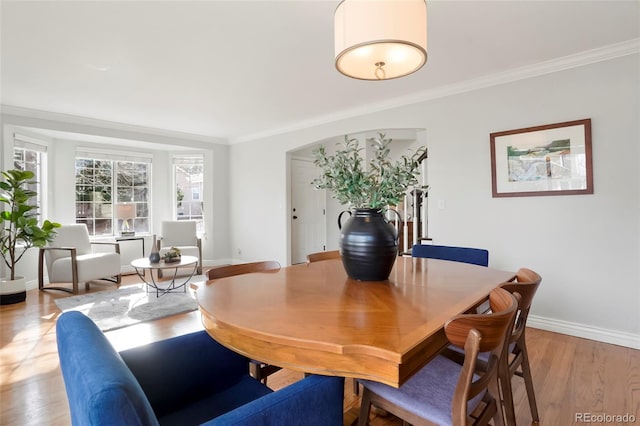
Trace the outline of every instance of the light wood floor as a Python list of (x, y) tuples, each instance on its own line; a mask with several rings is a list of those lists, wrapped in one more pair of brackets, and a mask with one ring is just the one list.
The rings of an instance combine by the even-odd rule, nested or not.
[[(576, 424), (575, 413), (618, 415), (631, 414), (636, 416), (636, 424), (640, 424), (640, 351), (534, 329), (527, 329), (528, 340), (537, 399), (542, 425), (557, 426)], [(55, 322), (60, 313), (53, 301), (57, 298), (69, 295), (58, 291), (42, 292), (31, 290), (25, 303), (0, 307), (0, 426), (69, 425), (70, 419), (64, 386), (59, 369), (55, 338)], [(194, 312), (132, 326), (106, 333), (113, 345), (120, 350), (196, 330), (202, 329), (198, 312)], [(514, 377), (514, 390), (518, 425), (530, 424), (531, 419), (522, 380)], [(276, 389), (302, 378), (302, 373), (282, 370), (269, 378), (269, 385)], [(352, 391), (352, 383), (349, 379), (345, 385), (345, 409), (357, 407), (360, 403)], [(375, 426), (402, 425), (400, 421), (392, 416), (382, 417), (372, 416), (371, 424)], [(98, 291), (109, 287), (93, 285), (91, 291)], [(133, 280), (130, 276), (124, 280), (125, 285)]]

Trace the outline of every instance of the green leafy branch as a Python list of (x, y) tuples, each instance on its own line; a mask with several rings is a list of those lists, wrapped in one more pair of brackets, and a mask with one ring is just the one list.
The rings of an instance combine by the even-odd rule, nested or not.
[(407, 190), (411, 187), (418, 184), (419, 167), (420, 161), (426, 151), (425, 147), (420, 148), (410, 156), (404, 155), (397, 161), (392, 163), (389, 159), (391, 139), (386, 139), (386, 134), (378, 133), (377, 137), (373, 138), (373, 158), (369, 163), (369, 167), (365, 171), (358, 140), (345, 135), (344, 142), (338, 144), (338, 149), (334, 155), (328, 155), (325, 148), (321, 146), (314, 151), (314, 164), (322, 169), (321, 176), (312, 182), (317, 189), (328, 189), (341, 204), (348, 204), (355, 208), (365, 208), (384, 209), (390, 205), (398, 205), (403, 199)]
[(0, 202), (5, 204), (5, 208), (0, 214), (0, 252), (10, 271), (10, 279), (15, 281), (15, 265), (30, 247), (41, 247), (51, 240), (55, 234), (55, 229), (61, 225), (45, 220), (42, 226), (38, 225), (37, 205), (29, 204), (29, 200), (38, 194), (27, 187), (37, 182), (30, 180), (35, 176), (32, 171), (10, 170), (1, 173), (4, 178), (0, 183)]

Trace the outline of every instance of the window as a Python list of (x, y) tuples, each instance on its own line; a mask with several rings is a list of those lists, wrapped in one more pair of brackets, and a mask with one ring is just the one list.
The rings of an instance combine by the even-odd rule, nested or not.
[(76, 223), (86, 223), (90, 235), (97, 236), (115, 235), (123, 228), (122, 220), (115, 216), (116, 206), (120, 203), (134, 204), (135, 216), (128, 221), (127, 225), (132, 227), (135, 232), (144, 233), (150, 232), (149, 208), (150, 199), (149, 194), (149, 187), (151, 168), (150, 159), (134, 159), (98, 153), (82, 152), (76, 154)]
[(200, 199), (200, 189), (199, 187), (197, 188), (191, 188), (192, 194), (192, 200), (195, 201), (199, 201)]
[(28, 188), (36, 192), (37, 196), (29, 200), (29, 204), (38, 206), (38, 212), (41, 221), (46, 215), (46, 183), (44, 178), (46, 167), (46, 156), (47, 148), (44, 142), (26, 136), (15, 134), (14, 137), (13, 167), (18, 170), (26, 171), (30, 171), (34, 173), (34, 179), (35, 183), (28, 185)]
[(197, 223), (197, 231), (199, 236), (204, 235), (203, 198), (203, 176), (204, 162), (202, 156), (176, 156), (173, 161), (175, 186), (176, 190), (174, 199), (176, 200), (175, 207), (175, 218), (178, 220), (195, 220)]

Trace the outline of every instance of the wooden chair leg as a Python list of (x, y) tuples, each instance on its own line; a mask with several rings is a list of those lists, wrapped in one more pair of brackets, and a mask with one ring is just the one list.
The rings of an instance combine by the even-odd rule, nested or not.
[(535, 396), (531, 372), (527, 350), (525, 345), (523, 345), (522, 350), (522, 354), (523, 358), (521, 366), (522, 374), (524, 381), (531, 412), (533, 422), (539, 423), (539, 418)]
[[(77, 254), (76, 249), (72, 249), (70, 254), (71, 256), (72, 281), (73, 285), (73, 294), (77, 294), (79, 289), (78, 288), (79, 283), (78, 282), (78, 275)], [(85, 283), (85, 287), (87, 291), (88, 289), (89, 284)]]
[(367, 426), (369, 422), (369, 419), (371, 407), (371, 392), (365, 387), (363, 390), (362, 398), (360, 407), (360, 411), (358, 419), (358, 426)]
[(501, 410), (504, 408), (504, 413), (506, 424), (511, 426), (516, 424), (515, 413), (511, 382), (511, 372), (509, 366), (505, 364), (504, 368), (502, 365), (500, 372), (499, 371), (502, 405), (498, 399), (498, 409)]
[(494, 426), (504, 426), (504, 418), (502, 406), (500, 397), (500, 393), (498, 381), (497, 380), (494, 382), (489, 384), (488, 389), (490, 394), (493, 399), (492, 404), (495, 404), (496, 408), (493, 417), (494, 422)]
[(249, 362), (250, 371), (250, 375), (255, 379), (261, 382), (263, 378), (261, 374), (260, 367), (257, 363), (253, 362)]

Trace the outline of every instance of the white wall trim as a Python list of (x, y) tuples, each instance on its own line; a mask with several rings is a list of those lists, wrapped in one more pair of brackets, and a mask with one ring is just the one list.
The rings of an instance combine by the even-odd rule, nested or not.
[(59, 123), (79, 125), (109, 129), (125, 132), (138, 133), (182, 140), (186, 140), (227, 145), (228, 141), (224, 138), (175, 131), (109, 121), (92, 118), (73, 115), (26, 108), (10, 105), (1, 104), (0, 106), (2, 115), (12, 115), (20, 117), (50, 121)]
[(550, 318), (546, 318), (533, 315), (529, 315), (526, 326), (530, 327), (554, 332), (597, 341), (636, 349), (640, 349), (640, 335), (596, 327), (560, 320)]
[[(34, 279), (26, 281), (25, 286), (25, 287), (27, 291), (31, 290), (38, 289), (38, 279)], [(45, 274), (45, 285), (48, 281), (48, 278)]]
[(280, 134), (287, 133), (372, 113), (454, 95), (526, 79), (617, 58), (640, 53), (640, 37), (622, 42), (539, 63), (534, 64), (466, 81), (416, 93), (408, 96), (399, 97), (376, 103), (370, 103), (365, 106), (341, 111), (275, 129), (239, 137), (230, 140), (231, 144), (247, 142)]

